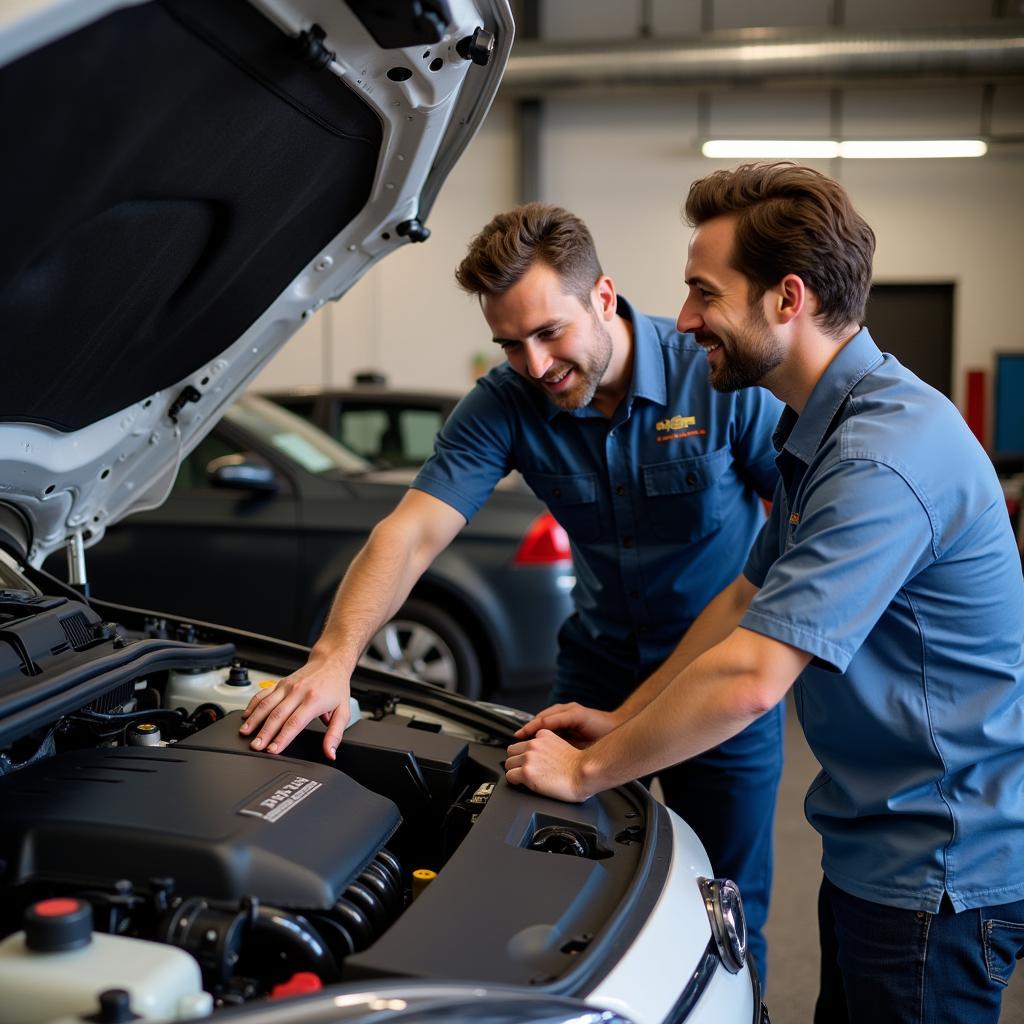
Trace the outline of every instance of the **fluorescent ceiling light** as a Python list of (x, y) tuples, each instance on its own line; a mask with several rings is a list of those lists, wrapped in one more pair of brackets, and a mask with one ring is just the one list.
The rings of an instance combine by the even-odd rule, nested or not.
[(868, 141), (844, 141), (839, 144), (839, 155), (844, 158), (855, 159), (950, 158), (979, 157), (985, 155), (988, 146), (983, 140), (962, 140)]
[(773, 158), (824, 159), (842, 158), (853, 159), (899, 159), (981, 157), (987, 152), (986, 142), (977, 139), (957, 140), (871, 140), (846, 141), (816, 140), (716, 140), (704, 142), (701, 153), (706, 157), (720, 159), (753, 158), (758, 159)]

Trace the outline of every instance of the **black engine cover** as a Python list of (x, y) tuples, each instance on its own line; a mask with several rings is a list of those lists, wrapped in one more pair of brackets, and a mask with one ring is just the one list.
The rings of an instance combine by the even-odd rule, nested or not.
[(104, 886), (124, 878), (142, 886), (155, 877), (172, 877), (178, 895), (233, 900), (249, 895), (282, 907), (327, 909), (392, 836), (401, 821), (397, 807), (331, 767), (259, 754), (176, 748), (126, 748), (83, 751), (60, 755), (0, 780), (0, 852), (8, 884), (48, 880)]

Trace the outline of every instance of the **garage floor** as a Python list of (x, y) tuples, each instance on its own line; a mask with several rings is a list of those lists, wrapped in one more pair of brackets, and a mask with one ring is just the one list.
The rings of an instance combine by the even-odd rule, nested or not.
[[(803, 817), (803, 799), (809, 783), (818, 771), (818, 766), (806, 744), (790, 699), (788, 700), (785, 741), (785, 766), (781, 783), (775, 827), (776, 861), (772, 906), (767, 928), (769, 952), (769, 984), (767, 1000), (773, 1024), (811, 1024), (817, 991), (819, 962), (816, 911), (817, 894), (821, 876), (819, 839)], [(1018, 968), (1004, 997), (1001, 1024), (1024, 1024), (1024, 969), (1023, 965)], [(494, 700), (533, 711), (539, 710), (545, 703), (545, 691), (510, 694), (495, 694)]]

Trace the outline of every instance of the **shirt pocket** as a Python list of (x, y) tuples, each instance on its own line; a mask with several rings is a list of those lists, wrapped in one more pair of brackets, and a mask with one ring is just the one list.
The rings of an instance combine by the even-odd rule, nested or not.
[(691, 543), (717, 530), (721, 524), (721, 507), (719, 481), (729, 463), (730, 449), (723, 448), (697, 456), (642, 466), (642, 482), (645, 499), (646, 518), (652, 535), (660, 539)]
[(524, 476), (531, 489), (547, 506), (556, 519), (565, 529), (573, 542), (586, 543), (596, 541), (600, 534), (600, 519), (597, 497), (597, 474), (542, 474), (523, 472)]

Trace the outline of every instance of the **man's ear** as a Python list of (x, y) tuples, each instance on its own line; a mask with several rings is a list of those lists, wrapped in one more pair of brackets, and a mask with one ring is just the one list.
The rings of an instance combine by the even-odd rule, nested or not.
[(802, 279), (797, 274), (787, 274), (769, 291), (770, 301), (770, 312), (778, 324), (786, 324), (799, 316), (804, 310), (810, 296), (806, 286)]
[(595, 311), (603, 321), (610, 322), (615, 315), (617, 304), (617, 296), (614, 283), (608, 275), (603, 275), (596, 281), (591, 293), (591, 296)]

